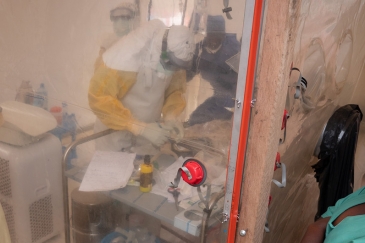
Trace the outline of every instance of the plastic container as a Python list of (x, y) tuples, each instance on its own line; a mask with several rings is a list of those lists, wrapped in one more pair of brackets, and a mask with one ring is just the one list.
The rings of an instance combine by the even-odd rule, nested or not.
[(27, 104), (22, 103), (17, 101), (7, 101), (0, 104), (3, 109), (2, 113), (6, 122), (10, 123), (18, 128), (18, 129), (27, 134), (34, 137), (41, 135), (47, 132), (52, 130), (57, 127), (57, 123), (55, 118), (49, 112), (37, 107)]
[(57, 123), (59, 126), (62, 125), (63, 116), (62, 111), (62, 107), (58, 106), (53, 106), (52, 108), (51, 106), (50, 112), (56, 119)]
[(68, 114), (68, 105), (65, 101), (63, 102), (62, 103), (62, 114), (64, 121), (65, 119), (65, 118)]
[(39, 87), (35, 93), (33, 104), (35, 106), (42, 108), (46, 110), (48, 110), (48, 93), (45, 87), (44, 83), (41, 83)]
[(76, 118), (74, 113), (73, 113), (69, 115), (67, 114), (64, 116), (63, 117), (62, 125), (65, 131), (65, 132), (70, 134), (72, 138), (72, 141), (75, 141), (76, 137), (77, 123)]
[(145, 217), (139, 214), (131, 214), (129, 217), (129, 230), (133, 232), (134, 232), (135, 237), (132, 242), (143, 243), (155, 243), (156, 241), (156, 237), (149, 232), (146, 226), (146, 221)]
[(17, 91), (17, 93), (15, 99), (15, 100), (23, 103), (30, 104), (32, 105), (34, 101), (34, 92), (32, 87), (30, 83), (30, 81), (22, 81), (22, 82)]
[(113, 231), (114, 227), (114, 214), (113, 199), (112, 199), (101, 192), (85, 192), (74, 189), (71, 194), (72, 222), (72, 230), (74, 242), (81, 243), (98, 243), (108, 234)]
[(153, 167), (150, 162), (150, 157), (149, 155), (145, 155), (144, 159), (144, 163), (140, 165), (140, 191), (145, 192), (150, 192), (152, 189), (153, 168)]

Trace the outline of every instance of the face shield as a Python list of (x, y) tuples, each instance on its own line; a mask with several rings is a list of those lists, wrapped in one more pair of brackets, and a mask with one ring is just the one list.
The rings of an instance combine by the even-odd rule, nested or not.
[(135, 12), (132, 5), (125, 5), (125, 4), (117, 7), (110, 11), (110, 19), (113, 23), (113, 27), (114, 31), (117, 36), (121, 37), (129, 33), (132, 28), (132, 22), (134, 18), (135, 14)]

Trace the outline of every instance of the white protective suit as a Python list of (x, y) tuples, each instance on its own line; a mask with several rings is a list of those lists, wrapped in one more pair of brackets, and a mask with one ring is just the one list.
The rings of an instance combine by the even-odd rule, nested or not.
[[(143, 147), (152, 142), (160, 146), (162, 141), (154, 142), (148, 137), (150, 141), (144, 135), (149, 124), (161, 121), (161, 117), (175, 118), (185, 108), (185, 100), (183, 96), (185, 89), (185, 71), (181, 70), (174, 72), (166, 70), (160, 65), (160, 58), (163, 38), (166, 28), (160, 20), (152, 20), (121, 39), (103, 54), (104, 65), (98, 68), (90, 83), (89, 92), (89, 102), (90, 106), (98, 118), (95, 125), (95, 133), (110, 128), (120, 131), (101, 138), (96, 141), (97, 150), (116, 151), (132, 147)], [(192, 59), (194, 48), (194, 39), (188, 28), (183, 26), (171, 26), (167, 40), (168, 50), (174, 53), (177, 58), (187, 61)]]

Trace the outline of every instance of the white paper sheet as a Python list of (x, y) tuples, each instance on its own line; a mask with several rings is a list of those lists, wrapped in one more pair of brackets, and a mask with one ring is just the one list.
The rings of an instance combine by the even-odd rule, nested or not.
[(133, 164), (136, 154), (134, 153), (117, 152), (101, 151), (96, 151), (87, 169), (79, 189), (81, 191), (104, 191), (113, 190), (125, 187), (133, 171), (134, 166)]

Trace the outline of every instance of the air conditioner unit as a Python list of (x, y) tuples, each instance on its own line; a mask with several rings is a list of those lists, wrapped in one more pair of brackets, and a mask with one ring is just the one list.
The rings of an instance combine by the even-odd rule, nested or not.
[(12, 243), (40, 243), (64, 231), (62, 184), (62, 147), (60, 141), (54, 136), (50, 134), (45, 134), (39, 140), (23, 146), (15, 146), (0, 142), (0, 202), (3, 208), (10, 233)]

